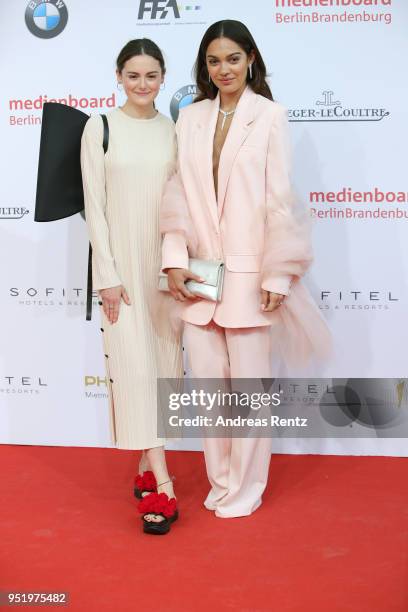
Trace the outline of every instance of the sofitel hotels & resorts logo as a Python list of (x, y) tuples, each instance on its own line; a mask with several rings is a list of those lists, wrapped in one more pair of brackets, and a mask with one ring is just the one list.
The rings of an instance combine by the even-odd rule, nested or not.
[(390, 112), (386, 109), (381, 107), (371, 106), (352, 106), (344, 103), (335, 95), (334, 91), (328, 89), (322, 91), (320, 98), (316, 100), (313, 107), (295, 108), (288, 108), (289, 121), (295, 122), (378, 122), (389, 116)]
[(320, 310), (333, 310), (337, 311), (341, 310), (351, 312), (363, 312), (382, 311), (389, 312), (390, 310), (402, 305), (400, 296), (395, 289), (379, 289), (378, 287), (366, 288), (355, 287), (349, 288), (326, 288), (319, 293), (317, 300)]
[(9, 371), (8, 375), (0, 377), (0, 395), (15, 396), (27, 396), (38, 395), (49, 388), (44, 376), (23, 375), (19, 374), (20, 375), (12, 374)]
[[(39, 286), (27, 286), (23, 287), (10, 287), (8, 290), (10, 300), (20, 307), (33, 308), (37, 308), (41, 310), (58, 308), (63, 307), (84, 310), (86, 303), (86, 289), (83, 287), (75, 287)], [(97, 303), (98, 295), (96, 290), (92, 295), (92, 301), (94, 307)]]

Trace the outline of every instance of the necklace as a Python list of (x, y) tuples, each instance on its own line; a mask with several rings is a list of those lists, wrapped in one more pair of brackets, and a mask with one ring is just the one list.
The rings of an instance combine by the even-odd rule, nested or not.
[(234, 109), (230, 111), (225, 111), (221, 109), (219, 109), (219, 112), (223, 114), (223, 119), (221, 127), (221, 130), (223, 130), (225, 124), (226, 118), (234, 113), (236, 109)]

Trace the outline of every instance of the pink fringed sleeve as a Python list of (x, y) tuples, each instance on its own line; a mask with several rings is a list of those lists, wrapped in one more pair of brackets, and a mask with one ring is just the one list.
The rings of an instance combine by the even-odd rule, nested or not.
[(281, 321), (279, 332), (281, 354), (288, 366), (303, 366), (315, 358), (324, 359), (328, 357), (332, 348), (330, 332), (324, 319), (309, 293), (300, 280), (310, 266), (313, 260), (310, 235), (311, 229), (310, 215), (302, 207), (291, 186), (290, 174), (291, 162), (291, 150), (287, 112), (284, 107), (280, 107), (271, 129), (266, 171), (267, 216), (261, 284), (262, 288), (269, 291), (286, 295), (283, 305), (277, 311)]
[(300, 203), (296, 197), (291, 186), (290, 174), (291, 162), (291, 153), (287, 112), (284, 107), (278, 107), (278, 112), (272, 125), (269, 140), (266, 175), (266, 202), (267, 216), (265, 232), (265, 243), (262, 267), (262, 288), (269, 291), (288, 295), (293, 278), (299, 278), (306, 272), (312, 261), (312, 255), (310, 237), (310, 222), (306, 212), (301, 210)]

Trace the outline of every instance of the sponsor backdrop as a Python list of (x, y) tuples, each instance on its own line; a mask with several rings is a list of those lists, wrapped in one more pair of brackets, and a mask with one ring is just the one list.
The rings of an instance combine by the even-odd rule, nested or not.
[[(175, 119), (181, 106), (191, 103), (194, 92), (191, 71), (199, 41), (208, 24), (227, 17), (244, 21), (255, 36), (267, 64), (273, 96), (290, 110), (294, 186), (314, 219), (315, 266), (305, 280), (334, 333), (337, 354), (314, 375), (322, 377), (393, 378), (400, 393), (407, 370), (407, 223), (408, 217), (405, 148), (407, 140), (406, 106), (407, 90), (399, 59), (408, 55), (407, 29), (408, 7), (403, 0), (189, 0), (122, 0), (115, 2), (69, 0), (15, 1), (1, 6), (0, 32), (3, 81), (0, 110), (2, 177), (0, 184), (1, 273), (0, 296), (2, 319), (0, 375), (0, 439), (2, 443), (89, 446), (110, 446), (107, 393), (96, 295), (92, 322), (85, 322), (85, 288), (88, 240), (82, 216), (47, 224), (33, 222), (42, 107), (46, 100), (64, 101), (89, 113), (104, 112), (124, 102), (115, 84), (115, 59), (119, 50), (130, 38), (151, 37), (164, 49), (168, 70), (165, 87), (158, 98), (158, 109)], [(273, 439), (273, 452), (406, 455), (405, 439), (379, 439), (374, 427), (368, 439)], [(168, 448), (200, 449), (200, 440), (173, 441)]]

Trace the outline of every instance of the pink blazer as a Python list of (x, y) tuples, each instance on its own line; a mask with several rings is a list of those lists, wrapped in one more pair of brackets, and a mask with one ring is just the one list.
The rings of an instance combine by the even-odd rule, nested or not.
[[(184, 302), (181, 307), (181, 318), (193, 324), (204, 325), (212, 319), (223, 327), (248, 327), (268, 325), (282, 321), (282, 311), (295, 303), (299, 305), (306, 302), (314, 309), (314, 317), (324, 324), (320, 314), (304, 287), (297, 289), (300, 278), (313, 260), (306, 223), (295, 214), (295, 204), (290, 179), (290, 163), (291, 151), (286, 107), (256, 94), (247, 86), (239, 101), (220, 158), (218, 174), (218, 198), (215, 192), (212, 165), (213, 143), (215, 128), (219, 112), (219, 98), (198, 102), (182, 109), (176, 127), (178, 146), (178, 168), (166, 185), (161, 209), (162, 255), (162, 269), (177, 267), (188, 268), (188, 257), (224, 260), (226, 269), (222, 302), (218, 304), (200, 299)], [(273, 292), (288, 295), (283, 305), (271, 313), (263, 313), (260, 308), (260, 288)], [(299, 302), (299, 291), (303, 294)]]

